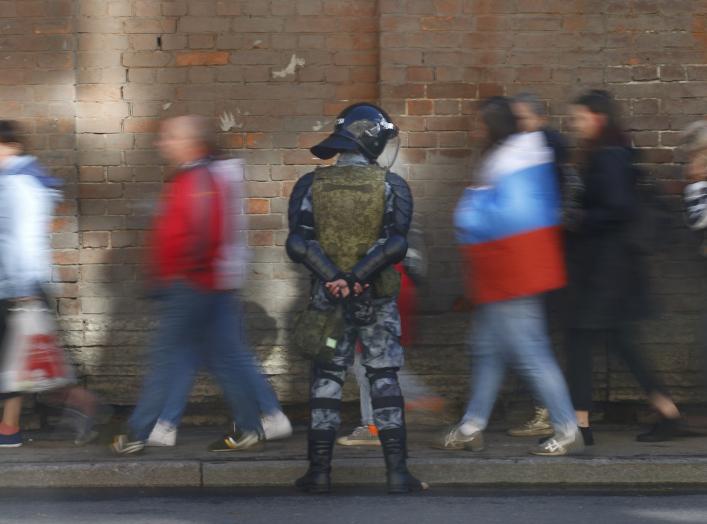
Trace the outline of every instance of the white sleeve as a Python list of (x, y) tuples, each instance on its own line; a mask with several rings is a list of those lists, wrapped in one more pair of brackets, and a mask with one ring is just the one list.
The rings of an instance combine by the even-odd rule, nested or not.
[(9, 242), (10, 253), (8, 259), (8, 276), (13, 284), (14, 295), (18, 297), (36, 295), (38, 285), (48, 280), (50, 273), (50, 256), (48, 250), (48, 230), (49, 196), (47, 190), (31, 177), (23, 175), (14, 175), (12, 186), (12, 197), (9, 201), (11, 208), (8, 214), (11, 218)]

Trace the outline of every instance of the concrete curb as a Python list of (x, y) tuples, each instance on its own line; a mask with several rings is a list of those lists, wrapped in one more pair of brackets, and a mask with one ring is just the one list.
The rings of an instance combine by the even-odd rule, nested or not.
[[(694, 458), (661, 458), (631, 459), (581, 458), (466, 459), (454, 458), (412, 459), (409, 466), (416, 475), (432, 485), (465, 486), (504, 486), (527, 487), (551, 486), (602, 487), (620, 486), (653, 487), (678, 486), (707, 487), (707, 457)], [(236, 460), (220, 461), (178, 460), (148, 461), (127, 459), (121, 460), (83, 462), (22, 463), (4, 464), (0, 488), (133, 488), (202, 487), (288, 487), (305, 471), (306, 462), (298, 460)], [(381, 459), (356, 458), (335, 460), (333, 466), (333, 481), (341, 485), (381, 485), (384, 481), (384, 467)]]

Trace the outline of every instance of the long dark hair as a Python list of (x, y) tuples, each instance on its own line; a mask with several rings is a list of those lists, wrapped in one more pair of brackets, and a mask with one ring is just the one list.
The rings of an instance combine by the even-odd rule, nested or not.
[(16, 121), (6, 120), (0, 120), (0, 143), (7, 144), (17, 144), (22, 146), (22, 140), (20, 136), (20, 130), (19, 126)]
[(501, 96), (495, 96), (485, 100), (480, 104), (479, 109), (481, 119), (488, 131), (488, 139), (483, 150), (487, 151), (519, 131), (517, 118), (513, 112), (511, 99)]
[(574, 100), (572, 104), (586, 107), (591, 113), (606, 116), (606, 123), (598, 136), (589, 145), (590, 149), (605, 147), (626, 147), (630, 145), (629, 139), (622, 129), (620, 121), (619, 112), (615, 101), (610, 93), (604, 90), (595, 89), (587, 92)]

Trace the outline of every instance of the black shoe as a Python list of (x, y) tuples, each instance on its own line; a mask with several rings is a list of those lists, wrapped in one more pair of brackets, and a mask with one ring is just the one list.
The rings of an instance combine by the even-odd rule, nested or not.
[(636, 438), (637, 441), (642, 442), (663, 442), (672, 440), (676, 437), (681, 436), (685, 431), (681, 419), (671, 419), (663, 418), (653, 425), (649, 431), (639, 434)]
[(331, 493), (331, 463), (335, 438), (335, 432), (323, 430), (311, 430), (309, 435), (308, 444), (308, 455), (310, 464), (308, 469), (304, 476), (296, 480), (295, 485), (298, 489), (308, 493), (318, 494)]
[(592, 446), (595, 444), (592, 427), (579, 427), (585, 446)]
[(380, 438), (382, 445), (387, 471), (387, 489), (389, 494), (401, 494), (416, 491), (422, 491), (428, 489), (428, 485), (420, 481), (409, 472), (406, 465), (407, 453), (405, 431), (404, 429), (395, 429), (393, 430), (383, 430), (379, 432)]

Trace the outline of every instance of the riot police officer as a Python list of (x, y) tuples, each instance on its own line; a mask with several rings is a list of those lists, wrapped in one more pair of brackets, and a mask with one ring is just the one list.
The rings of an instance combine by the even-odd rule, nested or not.
[[(404, 403), (396, 374), (404, 362), (403, 348), (400, 344), (400, 318), (396, 304), (401, 279), (392, 266), (404, 259), (413, 207), (411, 192), (405, 180), (387, 169), (394, 162), (378, 162), (391, 151), (396, 155), (398, 130), (383, 110), (371, 104), (359, 103), (346, 108), (337, 118), (334, 132), (310, 151), (323, 160), (339, 155), (335, 165), (319, 168), (297, 180), (289, 202), (289, 235), (285, 246), (292, 261), (303, 264), (312, 274), (312, 288), (308, 311), (316, 315), (342, 316), (340, 336), (327, 333), (324, 351), (313, 353), (308, 444), (309, 470), (295, 483), (298, 488), (311, 493), (325, 493), (330, 491), (331, 460), (336, 433), (340, 425), (340, 405), (346, 370), (353, 363), (356, 341), (363, 347), (363, 361), (370, 384), (375, 423), (378, 429), (387, 469), (387, 484), (389, 493), (403, 493), (428, 487), (409, 473), (406, 463), (407, 454)], [(318, 321), (304, 329), (320, 326)]]

